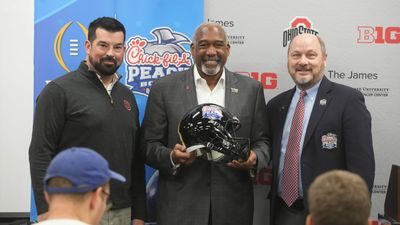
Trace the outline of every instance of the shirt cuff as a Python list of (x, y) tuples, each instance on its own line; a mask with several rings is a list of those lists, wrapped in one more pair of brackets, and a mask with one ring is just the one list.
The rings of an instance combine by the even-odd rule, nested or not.
[(170, 160), (172, 167), (171, 166), (172, 172), (172, 174), (175, 175), (177, 174), (177, 170), (180, 166), (182, 164), (175, 164), (173, 161), (172, 157), (173, 149), (170, 153)]

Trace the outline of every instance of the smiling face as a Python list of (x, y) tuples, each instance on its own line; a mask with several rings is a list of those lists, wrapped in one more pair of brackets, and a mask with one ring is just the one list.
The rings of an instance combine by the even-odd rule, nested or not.
[(221, 75), (223, 67), (226, 63), (230, 50), (230, 46), (227, 42), (225, 32), (222, 27), (211, 23), (209, 23), (199, 27), (196, 31), (194, 39), (191, 45), (191, 52), (198, 70), (202, 77), (206, 76), (210, 76)]
[(86, 41), (85, 44), (87, 56), (87, 62), (90, 69), (94, 70), (102, 76), (109, 76), (114, 74), (117, 70), (121, 64), (123, 59), (125, 49), (124, 44), (124, 35), (122, 31), (114, 32), (110, 32), (102, 28), (98, 28), (95, 32), (96, 33), (95, 37), (97, 37), (92, 41)]
[(322, 47), (319, 39), (315, 35), (307, 34), (302, 34), (295, 37), (291, 42), (289, 46), (288, 55), (288, 69), (289, 73), (296, 84), (300, 89), (305, 90), (309, 89), (321, 80), (323, 76), (323, 72), (325, 68), (326, 61), (327, 55), (324, 48)]

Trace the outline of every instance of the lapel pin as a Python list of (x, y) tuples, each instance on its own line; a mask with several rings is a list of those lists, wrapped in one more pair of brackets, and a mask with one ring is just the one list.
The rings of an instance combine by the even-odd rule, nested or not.
[(231, 88), (231, 92), (234, 93), (238, 93), (238, 89), (236, 88)]
[(327, 104), (327, 100), (325, 99), (321, 99), (319, 103), (319, 105), (324, 106)]

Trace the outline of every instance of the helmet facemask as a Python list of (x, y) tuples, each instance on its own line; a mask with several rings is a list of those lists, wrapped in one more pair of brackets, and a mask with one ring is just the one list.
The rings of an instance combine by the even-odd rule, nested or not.
[(241, 126), (239, 119), (237, 117), (233, 117), (225, 108), (215, 104), (208, 103), (206, 104), (198, 105), (184, 116), (180, 123), (178, 128), (182, 143), (186, 146), (188, 151), (192, 151), (196, 150), (200, 156), (210, 161), (219, 162), (228, 162), (240, 159), (247, 160), (249, 153), (249, 139), (236, 137), (236, 132)]

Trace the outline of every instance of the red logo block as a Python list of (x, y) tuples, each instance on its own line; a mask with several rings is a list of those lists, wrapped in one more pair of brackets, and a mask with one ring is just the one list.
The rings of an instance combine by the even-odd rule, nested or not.
[(358, 34), (357, 43), (366, 44), (399, 44), (400, 42), (400, 27), (384, 27), (378, 26), (374, 27), (370, 26), (358, 26)]
[(263, 73), (257, 72), (236, 72), (242, 75), (244, 75), (259, 81), (262, 83), (264, 89), (276, 89), (277, 85), (277, 75), (276, 73), (268, 72), (261, 72)]

